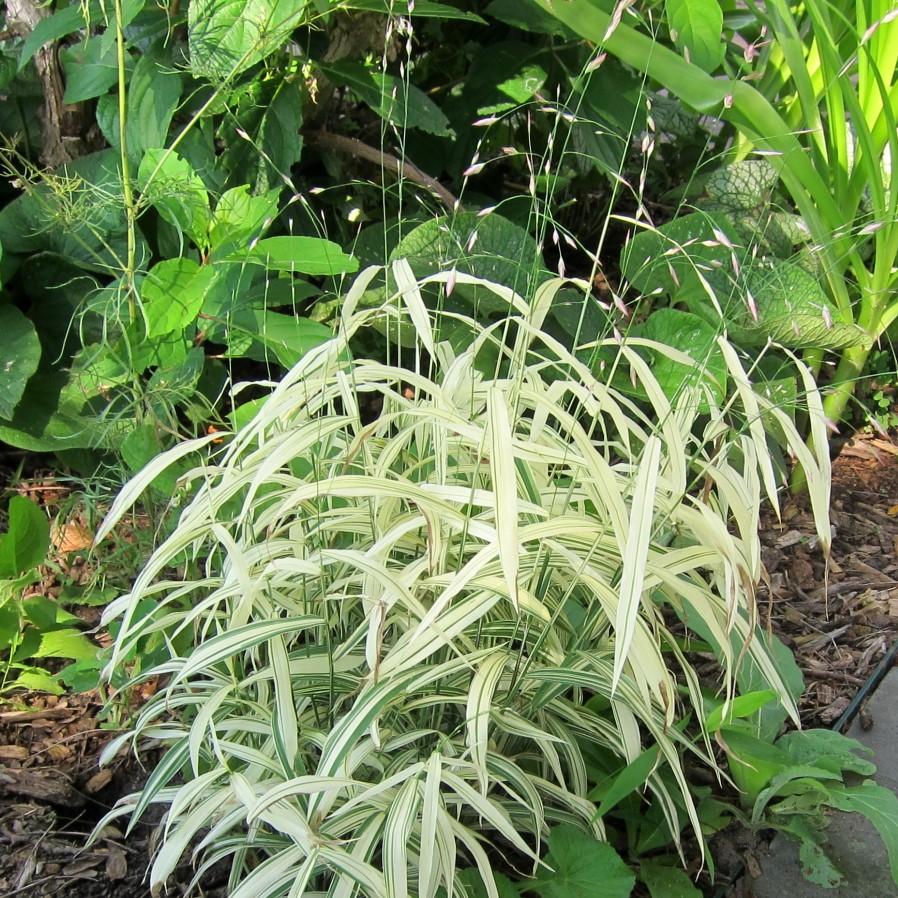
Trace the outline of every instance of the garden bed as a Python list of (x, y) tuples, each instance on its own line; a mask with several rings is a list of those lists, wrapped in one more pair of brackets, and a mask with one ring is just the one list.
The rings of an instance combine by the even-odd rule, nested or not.
[[(898, 444), (861, 434), (844, 445), (833, 469), (833, 551), (828, 573), (815, 543), (813, 520), (800, 501), (785, 501), (781, 521), (768, 514), (763, 522), (763, 556), (770, 580), (759, 592), (762, 617), (793, 651), (807, 683), (799, 711), (807, 726), (833, 726), (898, 636)], [(44, 898), (65, 893), (68, 898), (137, 898), (150, 892), (143, 882), (150, 856), (152, 827), (142, 826), (127, 836), (113, 826), (88, 850), (83, 843), (98, 819), (119, 797), (140, 787), (154, 758), (120, 760), (108, 770), (100, 771), (96, 761), (111, 732), (103, 726), (102, 703), (96, 691), (77, 696), (20, 695), (0, 713), (0, 895)], [(751, 866), (759, 842), (746, 834), (719, 843), (721, 873), (734, 872), (742, 862)], [(191, 877), (186, 867), (172, 884), (175, 894)], [(862, 707), (860, 713), (863, 726), (875, 726)], [(205, 894), (221, 894), (212, 884)]]

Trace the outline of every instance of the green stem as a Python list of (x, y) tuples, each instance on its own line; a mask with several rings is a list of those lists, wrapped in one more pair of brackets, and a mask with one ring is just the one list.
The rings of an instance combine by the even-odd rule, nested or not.
[(854, 392), (858, 380), (862, 374), (871, 350), (867, 346), (847, 348), (843, 353), (834, 375), (832, 388), (827, 392), (823, 406), (826, 417), (831, 421), (838, 424), (844, 417), (846, 407)]
[(119, 132), (123, 198), (127, 227), (127, 255), (125, 273), (129, 313), (132, 323), (136, 320), (137, 313), (134, 282), (136, 266), (136, 226), (137, 210), (132, 189), (128, 154), (127, 127), (126, 47), (123, 26), (122, 0), (115, 0), (115, 18), (117, 54)]

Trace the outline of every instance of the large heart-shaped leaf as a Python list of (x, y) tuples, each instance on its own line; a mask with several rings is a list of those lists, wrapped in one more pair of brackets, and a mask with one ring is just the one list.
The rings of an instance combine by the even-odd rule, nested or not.
[(549, 840), (549, 852), (545, 862), (555, 871), (540, 877), (533, 889), (545, 898), (628, 898), (635, 883), (635, 876), (611, 845), (597, 840), (592, 836), (570, 825), (562, 825), (552, 829)]
[(770, 339), (793, 348), (841, 349), (870, 344), (871, 338), (865, 331), (852, 322), (840, 321), (838, 312), (815, 277), (794, 262), (778, 261), (750, 268), (744, 273), (745, 289), (754, 299), (757, 309), (757, 320), (753, 318), (743, 303), (732, 305), (736, 313), (729, 319), (729, 330), (733, 339), (747, 345), (763, 345)]
[[(423, 277), (441, 270), (454, 269), (512, 288), (524, 296), (544, 276), (542, 259), (535, 241), (524, 229), (497, 214), (480, 217), (475, 213), (463, 213), (452, 216), (442, 216), (420, 225), (403, 238), (391, 253), (391, 260), (407, 258), (417, 276)], [(508, 311), (506, 304), (487, 291), (456, 287), (456, 292), (485, 313)]]
[[(51, 183), (39, 183), (0, 210), (0, 239), (6, 252), (25, 254), (44, 251), (53, 251), (79, 267), (99, 271), (105, 275), (120, 268), (121, 260), (127, 257), (126, 226), (118, 153), (111, 149), (81, 157), (56, 169)], [(137, 258), (145, 254), (145, 244), (138, 231)]]
[(150, 270), (141, 285), (141, 297), (144, 304), (143, 310), (147, 326), (147, 337), (151, 339), (165, 334), (180, 332), (195, 321), (213, 277), (212, 266), (201, 267), (191, 259), (184, 258), (162, 260)]
[(660, 342), (685, 353), (694, 360), (694, 366), (687, 366), (660, 352), (652, 352), (652, 371), (667, 396), (673, 398), (690, 384), (694, 385), (699, 379), (711, 389), (717, 401), (722, 402), (725, 397), (727, 378), (727, 366), (716, 344), (717, 330), (706, 321), (694, 314), (676, 309), (665, 308), (653, 312), (646, 321), (643, 334), (646, 338)]
[(640, 866), (640, 877), (648, 890), (651, 898), (701, 898), (701, 893), (683, 870), (677, 866), (668, 865), (655, 861), (645, 861)]
[(308, 0), (191, 0), (188, 11), (188, 37), (191, 71), (195, 77), (218, 81), (233, 76), (255, 64), (282, 45), (293, 30), (302, 22)]

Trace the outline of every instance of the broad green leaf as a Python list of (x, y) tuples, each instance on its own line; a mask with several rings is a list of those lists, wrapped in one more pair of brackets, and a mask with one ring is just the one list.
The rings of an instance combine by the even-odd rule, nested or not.
[(19, 613), (12, 602), (10, 602), (0, 605), (0, 651), (4, 651), (12, 646), (19, 639), (21, 624)]
[(247, 184), (226, 191), (220, 198), (213, 213), (209, 233), (209, 239), (212, 251), (219, 258), (234, 251), (240, 246), (246, 246), (261, 236), (267, 223), (277, 214), (280, 189), (275, 189), (256, 196), (251, 195)]
[(35, 595), (23, 600), (22, 607), (25, 616), (37, 629), (44, 631), (52, 629), (57, 624), (57, 613), (62, 610), (55, 601), (45, 596)]
[(65, 691), (59, 683), (57, 677), (40, 668), (32, 668), (22, 672), (16, 677), (5, 684), (6, 690), (21, 689), (54, 695), (62, 695)]
[[(7, 253), (54, 252), (76, 266), (106, 274), (121, 269), (122, 259), (127, 258), (126, 229), (118, 153), (111, 149), (78, 158), (57, 168), (53, 173), (53, 184), (40, 183), (0, 209), (0, 241)], [(138, 260), (144, 255), (146, 244), (138, 234)]]
[(60, 670), (58, 675), (60, 679), (76, 693), (88, 692), (97, 688), (100, 681), (100, 672), (104, 663), (100, 658), (96, 657), (91, 659), (83, 659), (68, 665)]
[[(158, 429), (153, 424), (143, 424), (132, 429), (123, 440), (119, 449), (122, 458), (131, 473), (136, 473), (153, 460), (165, 447)], [(175, 493), (178, 477), (183, 474), (187, 464), (175, 464), (163, 471), (151, 484), (151, 488), (158, 491), (163, 495), (171, 496)]]
[(439, 107), (418, 88), (393, 75), (373, 70), (361, 63), (349, 61), (318, 64), (327, 77), (336, 84), (347, 87), (355, 93), (382, 118), (398, 127), (414, 128), (440, 136), (450, 136), (449, 121)]
[[(831, 784), (840, 780), (840, 774), (834, 773), (819, 766), (789, 766), (772, 777), (768, 786), (760, 792), (752, 807), (751, 820), (753, 824), (759, 824), (763, 819), (768, 807), (775, 798), (783, 793), (789, 796), (796, 796), (821, 803), (825, 801)], [(782, 811), (784, 805), (780, 805), (774, 809)]]
[(304, 98), (300, 80), (270, 79), (260, 82), (257, 78), (247, 92), (241, 94), (233, 111), (235, 128), (224, 135), (227, 146), (220, 158), (211, 152), (211, 157), (215, 164), (213, 171), (226, 171), (229, 176), (228, 184), (234, 188), (248, 183), (252, 194), (263, 194), (273, 189), (282, 189), (293, 165), (300, 159), (303, 147), (301, 129)]
[[(146, 149), (162, 147), (166, 144), (172, 119), (180, 101), (183, 78), (171, 55), (157, 45), (141, 54), (130, 77), (128, 85), (126, 135), (129, 158), (138, 166)], [(120, 141), (117, 97), (109, 95), (99, 98), (97, 118), (106, 139), (115, 148), (120, 148)]]
[[(459, 871), (458, 878), (464, 885), (470, 898), (489, 898), (489, 894), (477, 869), (470, 868)], [(520, 898), (520, 893), (513, 883), (503, 873), (494, 872), (493, 875), (499, 898)]]
[(621, 267), (629, 282), (647, 296), (659, 292), (686, 302), (690, 310), (716, 327), (725, 326), (733, 340), (742, 345), (764, 345), (771, 339), (793, 348), (813, 347), (834, 349), (869, 344), (870, 336), (853, 323), (840, 321), (839, 314), (816, 278), (794, 262), (755, 258), (743, 247), (732, 222), (721, 212), (687, 214), (655, 229), (641, 231), (628, 243), (621, 255)]
[(260, 61), (283, 45), (293, 30), (304, 21), (307, 0), (190, 0), (188, 11), (188, 38), (191, 70), (194, 77), (207, 79), (218, 82), (233, 77)]
[(567, 28), (552, 15), (541, 10), (536, 6), (520, 0), (492, 0), (486, 8), (486, 13), (492, 17), (522, 30), (538, 34), (546, 34), (569, 37), (571, 33)]
[[(84, 15), (86, 7), (81, 3), (72, 3), (46, 17), (41, 18), (22, 42), (17, 68), (21, 70), (40, 48), (47, 43), (58, 40), (86, 27)], [(90, 14), (90, 20), (94, 19), (95, 14), (99, 11), (97, 4), (91, 3), (87, 8)]]
[(62, 103), (69, 104), (76, 104), (105, 94), (118, 81), (118, 71), (114, 47), (106, 50), (97, 35), (61, 50), (60, 56), (65, 74), (65, 90)]
[(478, 107), (477, 112), (481, 115), (488, 115), (503, 112), (525, 103), (532, 99), (542, 88), (548, 77), (547, 73), (541, 66), (534, 64), (526, 64), (512, 76), (498, 83), (495, 90), (508, 99), (496, 103), (486, 104)]
[(831, 790), (828, 804), (840, 810), (862, 814), (874, 825), (883, 841), (887, 851), (893, 879), (898, 885), (898, 796), (890, 789), (868, 780), (857, 786), (849, 786)]
[[(480, 217), (475, 213), (461, 213), (453, 216), (443, 216), (421, 224), (406, 235), (391, 252), (391, 260), (406, 258), (418, 277), (453, 268), (512, 289), (525, 296), (530, 288), (535, 286), (542, 273), (542, 260), (534, 240), (525, 230), (496, 214)], [(451, 298), (462, 297), (483, 313), (508, 312), (508, 304), (490, 292), (480, 288), (457, 284)]]
[(199, 346), (187, 346), (186, 341), (181, 344), (184, 351), (184, 356), (159, 366), (148, 381), (149, 400), (157, 409), (161, 416), (167, 407), (165, 403), (184, 401), (193, 395), (203, 370), (206, 358), (203, 348)]
[(771, 690), (761, 690), (738, 696), (730, 702), (728, 707), (722, 702), (708, 715), (705, 725), (708, 732), (716, 732), (724, 724), (738, 718), (749, 717), (769, 703), (775, 701), (777, 697), (776, 693)]
[(0, 440), (13, 446), (35, 452), (56, 452), (69, 449), (114, 447), (123, 435), (122, 430), (130, 425), (127, 418), (115, 422), (103, 421), (84, 409), (84, 396), (66, 395), (72, 382), (66, 374), (61, 372), (39, 372), (38, 376), (31, 378), (13, 417), (7, 421), (0, 420)]
[(333, 333), (329, 327), (304, 317), (261, 310), (247, 310), (236, 313), (231, 319), (228, 337), (229, 355), (233, 357), (246, 357), (265, 362), (275, 360), (288, 370), (312, 349), (332, 339)]
[(709, 72), (717, 68), (723, 58), (725, 47), (722, 39), (723, 23), (723, 15), (718, 0), (666, 0), (665, 4), (669, 29), (675, 44), (692, 63)]
[(344, 253), (338, 244), (321, 238), (290, 236), (280, 236), (259, 240), (247, 252), (237, 253), (232, 258), (242, 261), (245, 259), (263, 265), (270, 270), (316, 275), (335, 275), (357, 271), (358, 262), (350, 255)]
[(601, 783), (589, 796), (600, 801), (597, 816), (602, 817), (608, 813), (625, 798), (641, 789), (656, 765), (659, 753), (656, 745), (641, 753), (612, 779), (610, 783)]
[(44, 633), (41, 638), (40, 645), (33, 657), (40, 658), (64, 658), (76, 661), (95, 659), (99, 650), (81, 631), (70, 629), (63, 629)]
[[(701, 383), (711, 389), (717, 402), (722, 403), (726, 395), (727, 371), (726, 364), (716, 345), (717, 332), (713, 326), (699, 316), (678, 309), (662, 308), (652, 313), (646, 321), (641, 335), (686, 353), (696, 364), (691, 368), (660, 352), (648, 352), (651, 356), (652, 371), (666, 396), (672, 400), (687, 389)], [(699, 406), (707, 408), (707, 400), (702, 399)]]
[[(764, 628), (756, 627), (752, 638), (765, 652), (793, 701), (797, 702), (804, 690), (804, 678), (790, 649), (774, 634), (768, 634)], [(772, 743), (782, 731), (782, 726), (788, 717), (788, 713), (782, 701), (764, 705), (758, 716), (758, 728), (755, 734)], [(737, 683), (742, 693), (767, 689), (771, 684), (750, 654), (746, 653), (737, 671)], [(731, 636), (731, 644), (734, 655), (738, 656), (743, 644), (742, 639), (734, 632)]]
[(549, 839), (549, 851), (546, 862), (555, 872), (540, 875), (538, 893), (545, 898), (629, 898), (635, 883), (635, 876), (610, 844), (598, 841), (592, 836), (570, 825), (553, 827)]
[(13, 496), (9, 502), (7, 531), (0, 536), (0, 578), (13, 578), (36, 567), (45, 561), (49, 545), (49, 523), (45, 513), (33, 502), (21, 496)]
[(210, 219), (209, 201), (205, 186), (188, 162), (172, 151), (159, 148), (146, 149), (138, 171), (137, 179), (143, 200), (153, 205), (164, 219), (191, 238), (197, 246), (204, 247), (207, 241), (206, 233)]
[(182, 257), (160, 261), (148, 272), (141, 285), (141, 296), (147, 328), (147, 338), (151, 339), (170, 333), (179, 333), (195, 322), (214, 274), (212, 266), (200, 266), (190, 258)]
[(871, 750), (856, 740), (830, 729), (807, 729), (784, 734), (777, 742), (777, 747), (785, 751), (795, 764), (812, 764), (837, 773), (850, 772), (865, 776), (872, 776), (876, 770), (876, 765), (863, 755), (872, 754)]
[(802, 875), (809, 882), (820, 886), (826, 889), (836, 888), (844, 882), (844, 877), (835, 866), (820, 844), (809, 839), (802, 839), (799, 848), (799, 859)]
[(841, 321), (839, 313), (816, 278), (794, 262), (776, 261), (766, 265), (762, 263), (747, 270), (745, 274), (745, 288), (754, 298), (757, 308), (758, 320), (754, 321), (744, 306), (739, 306), (739, 314), (729, 320), (729, 329), (733, 340), (751, 345), (764, 345), (769, 338), (791, 348), (836, 349), (869, 345), (872, 337), (854, 323)]
[(663, 293), (672, 297), (686, 298), (690, 303), (690, 310), (713, 321), (715, 310), (719, 319), (721, 309), (727, 309), (735, 289), (734, 270), (745, 256), (737, 235), (729, 220), (721, 213), (696, 213), (681, 216), (656, 228), (640, 230), (624, 247), (620, 260), (622, 272), (629, 282), (644, 295)]
[(723, 166), (714, 171), (709, 177), (705, 186), (706, 193), (727, 211), (735, 212), (753, 210), (767, 206), (770, 202), (772, 193), (778, 182), (778, 174), (770, 162), (765, 159), (749, 159)]
[(701, 898), (702, 894), (681, 867), (668, 865), (655, 861), (643, 861), (640, 865), (640, 878), (648, 890), (651, 898)]
[(2, 304), (0, 308), (0, 334), (5, 348), (2, 354), (3, 361), (0, 367), (0, 418), (8, 419), (12, 417), (15, 409), (22, 397), (29, 379), (37, 371), (41, 356), (41, 345), (33, 323), (14, 306), (9, 304)]
[(786, 752), (769, 743), (755, 737), (749, 731), (733, 726), (723, 726), (720, 731), (728, 756), (730, 772), (735, 783), (742, 793), (742, 800), (749, 805), (753, 804), (758, 795), (776, 775), (792, 766), (791, 759)]

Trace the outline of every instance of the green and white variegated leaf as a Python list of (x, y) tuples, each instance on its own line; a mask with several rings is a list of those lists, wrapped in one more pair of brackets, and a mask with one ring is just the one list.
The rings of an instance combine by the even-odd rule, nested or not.
[(517, 478), (509, 411), (506, 396), (500, 389), (492, 388), (487, 395), (490, 470), (495, 496), (495, 517), (500, 559), (509, 595), (514, 605), (518, 607), (518, 511)]
[(653, 533), (653, 514), (655, 506), (655, 493), (659, 471), (661, 443), (657, 437), (651, 437), (646, 445), (634, 482), (627, 542), (622, 552), (622, 567), (619, 600), (615, 624), (616, 639), (614, 672), (611, 691), (615, 690), (628, 657), (642, 598), (647, 557)]
[(498, 650), (481, 664), (471, 683), (467, 706), (468, 745), (473, 762), (476, 766), (482, 792), (486, 793), (488, 776), (487, 769), (487, 756), (490, 713), (494, 704), (494, 694), (507, 664), (509, 656), (505, 651)]

